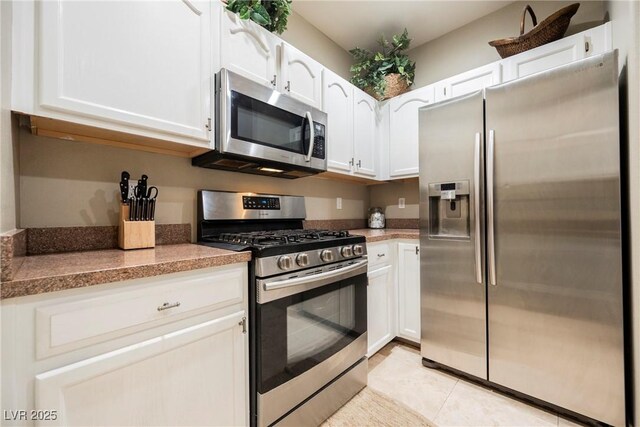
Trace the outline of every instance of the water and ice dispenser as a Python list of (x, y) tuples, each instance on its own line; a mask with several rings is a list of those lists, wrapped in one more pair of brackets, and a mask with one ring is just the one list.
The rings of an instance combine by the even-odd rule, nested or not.
[(440, 183), (433, 183), (429, 184), (429, 210), (430, 214), (429, 223), (429, 237), (438, 239), (470, 239), (470, 233), (469, 189), (470, 185), (469, 181), (463, 181)]

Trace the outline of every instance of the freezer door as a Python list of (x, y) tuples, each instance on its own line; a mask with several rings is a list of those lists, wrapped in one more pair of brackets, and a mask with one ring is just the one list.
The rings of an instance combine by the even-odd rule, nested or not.
[(421, 314), (421, 349), (422, 357), (484, 379), (487, 377), (486, 342), (486, 291), (483, 266), (484, 262), (483, 167), (483, 92), (479, 92), (422, 109), (419, 114), (420, 164)]
[(606, 423), (619, 426), (625, 423), (624, 397), (622, 271), (617, 54), (611, 52), (486, 90), (487, 172), (487, 195), (489, 379), (496, 383)]

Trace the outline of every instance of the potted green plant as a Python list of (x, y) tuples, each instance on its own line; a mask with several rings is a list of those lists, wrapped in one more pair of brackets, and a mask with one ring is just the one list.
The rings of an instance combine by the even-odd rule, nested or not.
[(357, 47), (349, 51), (354, 57), (355, 62), (351, 67), (352, 76), (351, 82), (379, 100), (387, 99), (401, 94), (407, 91), (414, 81), (415, 71), (415, 62), (410, 60), (405, 51), (409, 48), (410, 40), (406, 27), (402, 34), (393, 36), (390, 43), (383, 35), (377, 40), (381, 50), (375, 53), (367, 49)]
[(292, 0), (228, 0), (226, 8), (230, 11), (238, 14), (241, 19), (250, 19), (270, 31), (281, 35), (286, 29), (288, 16), (291, 14), (291, 6)]

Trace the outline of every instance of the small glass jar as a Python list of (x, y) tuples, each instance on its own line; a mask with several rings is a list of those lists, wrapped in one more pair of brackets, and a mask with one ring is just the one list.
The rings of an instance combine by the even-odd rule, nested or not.
[(381, 229), (385, 227), (385, 216), (382, 207), (373, 207), (368, 210), (368, 224), (369, 228), (376, 229)]

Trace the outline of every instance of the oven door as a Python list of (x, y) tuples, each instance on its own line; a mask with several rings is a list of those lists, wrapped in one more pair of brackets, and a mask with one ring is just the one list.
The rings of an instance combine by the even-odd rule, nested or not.
[(218, 73), (219, 87), (216, 98), (217, 105), (219, 140), (216, 141), (216, 148), (222, 153), (229, 153), (262, 160), (266, 160), (320, 170), (326, 170), (325, 142), (324, 137), (327, 117), (325, 113), (268, 87), (263, 86), (224, 69)]
[(307, 276), (304, 271), (286, 277), (258, 280), (258, 301), (256, 315), (256, 377), (258, 425), (264, 426), (272, 424), (356, 363), (366, 355), (367, 301), (367, 260), (352, 260), (315, 269)]

